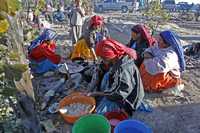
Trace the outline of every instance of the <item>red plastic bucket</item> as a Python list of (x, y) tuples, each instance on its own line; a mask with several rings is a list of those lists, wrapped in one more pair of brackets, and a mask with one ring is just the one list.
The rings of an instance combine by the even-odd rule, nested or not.
[(108, 112), (103, 115), (108, 119), (111, 126), (111, 129), (112, 133), (114, 133), (114, 129), (116, 125), (117, 126), (118, 123), (124, 120), (128, 119), (128, 114), (124, 112), (120, 111), (115, 111), (111, 112)]

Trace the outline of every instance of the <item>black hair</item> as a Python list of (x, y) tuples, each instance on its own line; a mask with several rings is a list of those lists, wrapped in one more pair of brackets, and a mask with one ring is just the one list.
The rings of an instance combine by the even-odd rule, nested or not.
[(168, 46), (171, 46), (169, 44), (162, 35), (160, 32), (159, 36), (160, 35), (164, 43)]

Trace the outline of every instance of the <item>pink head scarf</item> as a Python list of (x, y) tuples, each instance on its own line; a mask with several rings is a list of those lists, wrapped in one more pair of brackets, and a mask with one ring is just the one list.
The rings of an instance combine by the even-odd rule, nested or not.
[(137, 56), (136, 51), (130, 48), (129, 48), (122, 44), (110, 38), (105, 40), (104, 40), (98, 43), (96, 47), (96, 52), (97, 56), (104, 57), (102, 58), (109, 59), (118, 58), (118, 59), (124, 55), (128, 55), (130, 57), (134, 59), (137, 59)]

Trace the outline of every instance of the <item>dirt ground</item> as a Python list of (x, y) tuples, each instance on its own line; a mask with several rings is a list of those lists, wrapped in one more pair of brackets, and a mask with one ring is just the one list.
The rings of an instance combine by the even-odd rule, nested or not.
[(153, 112), (149, 113), (140, 112), (136, 112), (133, 116), (134, 120), (135, 119), (141, 120), (150, 125), (153, 129), (155, 133), (196, 133), (200, 132), (200, 114), (199, 116), (200, 110), (200, 87), (199, 80), (200, 82), (199, 70), (188, 70), (184, 73), (183, 77), (185, 86), (184, 94), (184, 97), (166, 96), (162, 94), (152, 94), (146, 93), (146, 98), (152, 106), (153, 104)]
[[(186, 70), (183, 75), (183, 79), (185, 86), (183, 93), (185, 97), (178, 97), (170, 95), (166, 95), (161, 93), (146, 93), (145, 99), (153, 108), (153, 112), (150, 113), (146, 112), (135, 112), (133, 115), (133, 119), (141, 120), (147, 124), (152, 128), (154, 133), (200, 133), (200, 73), (199, 68), (195, 68), (197, 69)], [(124, 20), (124, 17), (122, 22), (116, 24), (112, 22), (107, 23), (111, 36), (115, 39), (125, 44), (129, 41), (130, 33), (130, 27), (134, 24), (139, 22), (138, 18), (132, 21), (132, 23), (127, 24), (123, 24)], [(69, 32), (65, 32), (70, 28), (63, 28), (56, 26), (53, 28), (58, 31), (59, 35), (59, 40), (60, 38), (62, 44), (60, 47), (66, 51), (61, 50), (62, 52), (62, 56), (66, 56), (70, 54), (68, 49), (72, 47), (69, 43)], [(70, 132), (70, 126), (66, 124), (60, 131), (60, 133), (65, 132)], [(185, 31), (189, 32), (194, 30), (187, 27), (188, 28)], [(184, 40), (188, 42), (192, 42), (192, 40)], [(180, 34), (184, 36), (183, 32)], [(180, 29), (185, 30), (183, 27)], [(200, 30), (197, 30), (198, 31), (200, 34)], [(200, 27), (200, 23), (198, 26)]]

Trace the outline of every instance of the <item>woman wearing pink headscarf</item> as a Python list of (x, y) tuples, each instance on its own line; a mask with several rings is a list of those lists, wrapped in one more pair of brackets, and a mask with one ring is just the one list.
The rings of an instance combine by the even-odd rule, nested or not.
[(135, 62), (139, 68), (142, 63), (144, 59), (143, 56), (142, 57), (144, 51), (149, 47), (153, 46), (154, 45), (156, 41), (155, 38), (152, 37), (149, 30), (147, 26), (143, 25), (138, 24), (140, 25), (136, 25), (130, 30), (132, 31), (131, 34), (131, 39), (128, 45), (131, 48), (135, 50), (136, 50), (138, 58), (137, 59)]
[(142, 83), (139, 72), (136, 66), (135, 65), (134, 61), (137, 57), (135, 50), (131, 49), (120, 43), (112, 39), (108, 39), (101, 41), (96, 47), (96, 53), (101, 59), (102, 57), (103, 62), (109, 66), (109, 71), (105, 74), (103, 79), (101, 83), (101, 92), (95, 92), (90, 95), (97, 96), (103, 96), (103, 98), (99, 105), (97, 107), (97, 113), (98, 113), (102, 114), (106, 112), (119, 110), (122, 109), (126, 111), (127, 113), (132, 114), (132, 111), (136, 110), (140, 105), (144, 96), (144, 92)]

